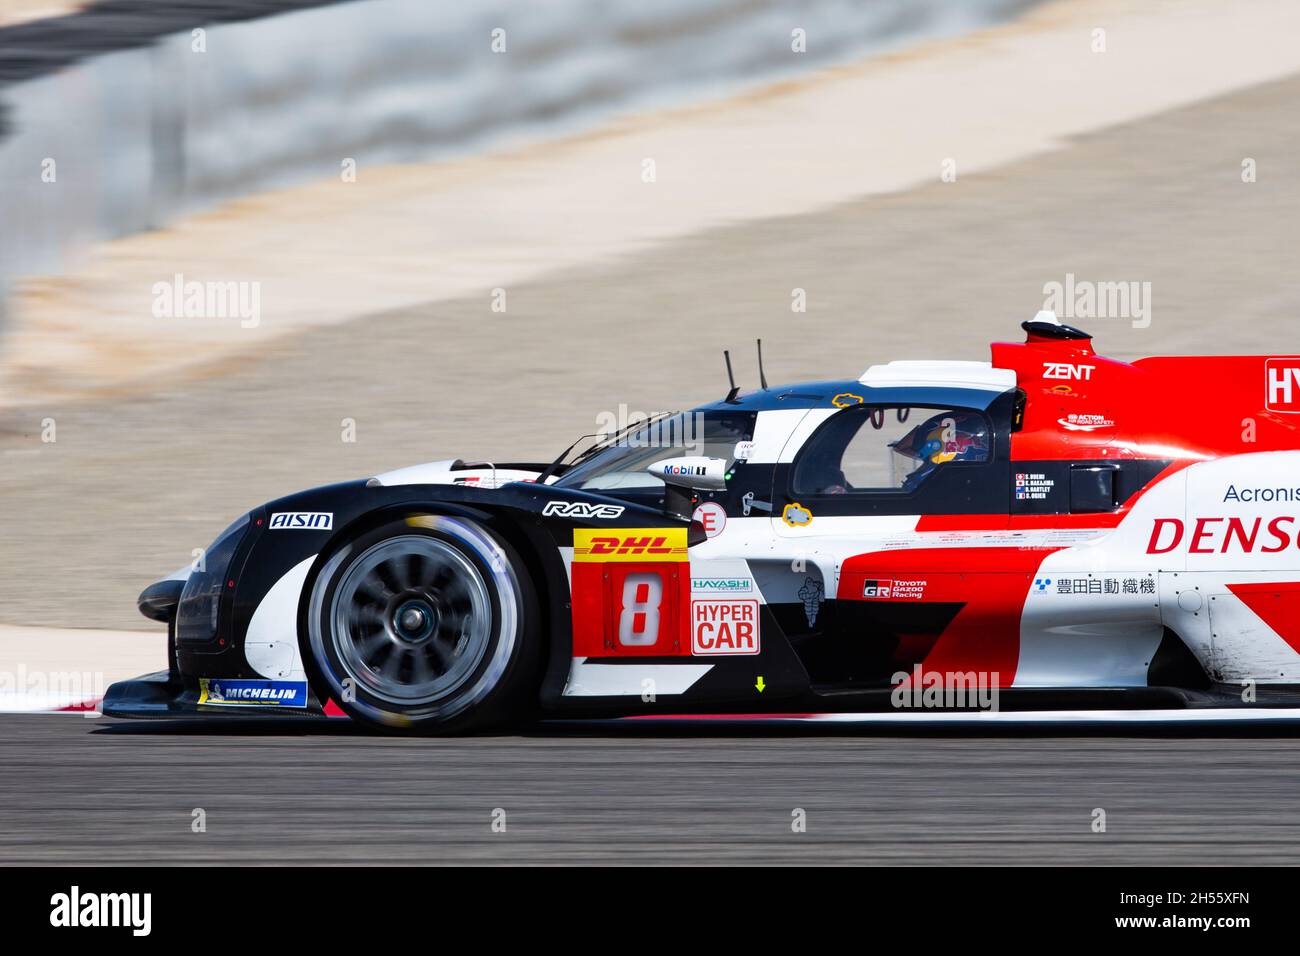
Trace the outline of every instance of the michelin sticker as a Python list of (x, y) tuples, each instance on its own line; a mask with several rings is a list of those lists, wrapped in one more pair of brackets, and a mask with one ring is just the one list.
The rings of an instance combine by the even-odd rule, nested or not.
[(307, 704), (307, 683), (303, 681), (285, 681), (238, 679), (215, 679), (201, 678), (198, 704), (208, 706), (256, 706), (290, 708), (305, 708)]

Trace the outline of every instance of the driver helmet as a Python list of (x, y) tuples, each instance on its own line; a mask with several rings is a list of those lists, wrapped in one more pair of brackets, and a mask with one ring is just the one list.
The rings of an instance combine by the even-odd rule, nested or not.
[(915, 459), (923, 465), (937, 465), (956, 460), (985, 460), (988, 455), (988, 432), (986, 423), (981, 415), (971, 412), (942, 412), (931, 417), (913, 429), (895, 443), (893, 447), (899, 453)]

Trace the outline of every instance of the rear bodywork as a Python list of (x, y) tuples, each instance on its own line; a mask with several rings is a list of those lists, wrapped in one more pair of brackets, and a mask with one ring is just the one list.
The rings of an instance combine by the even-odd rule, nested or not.
[[(1300, 359), (1277, 357), (1152, 358), (1129, 363), (1101, 358), (1083, 333), (1047, 322), (1031, 322), (1026, 342), (994, 344), (991, 362), (908, 362), (874, 366), (859, 378), (756, 390), (698, 410), (702, 420), (724, 415), (744, 431), (729, 455), (725, 489), (697, 493), (691, 521), (672, 515), (660, 496), (544, 479), (542, 464), (488, 466), (446, 461), (292, 495), (254, 510), (208, 552), (208, 562), (153, 585), (141, 595), (141, 611), (169, 625), (169, 671), (111, 687), (103, 710), (119, 716), (167, 716), (183, 713), (336, 713), (309, 683), (298, 640), (313, 576), (336, 545), (394, 518), (446, 513), (480, 521), (510, 542), (526, 562), (540, 597), (547, 647), (538, 700), (544, 713), (621, 715), (724, 712), (885, 710), (917, 706), (986, 707), (991, 698), (1002, 709), (1300, 706)], [(819, 486), (810, 478), (821, 455), (844, 477), (851, 463), (834, 436), (924, 420), (976, 422), (981, 445), (970, 461), (948, 455), (893, 487)]]

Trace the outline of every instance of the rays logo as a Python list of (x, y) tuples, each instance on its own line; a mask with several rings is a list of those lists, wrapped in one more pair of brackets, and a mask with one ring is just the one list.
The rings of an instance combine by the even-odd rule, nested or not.
[(546, 504), (542, 512), (544, 516), (554, 516), (566, 518), (590, 518), (613, 519), (622, 515), (625, 507), (616, 505), (582, 502), (550, 501)]
[(1052, 579), (1048, 578), (1036, 578), (1034, 582), (1035, 590), (1041, 592), (1047, 589), (1052, 583)]

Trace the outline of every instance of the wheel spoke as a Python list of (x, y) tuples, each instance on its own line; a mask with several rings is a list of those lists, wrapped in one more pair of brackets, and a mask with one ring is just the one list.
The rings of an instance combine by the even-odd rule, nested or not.
[(412, 683), (418, 684), (426, 682), (431, 678), (437, 676), (430, 662), (427, 649), (430, 644), (415, 650), (412, 654)]
[(380, 675), (387, 680), (400, 683), (400, 674), (403, 661), (408, 651), (398, 646), (394, 645), (379, 668)]
[(399, 561), (387, 560), (375, 566), (375, 572), (382, 581), (387, 594), (396, 594), (406, 588), (400, 577), (398, 567)]
[(427, 645), (433, 654), (440, 674), (445, 673), (449, 670), (454, 660), (454, 644), (449, 647), (445, 642), (445, 638), (439, 633), (434, 635)]
[(367, 576), (358, 585), (355, 592), (356, 596), (368, 599), (365, 603), (382, 605), (385, 601), (388, 592), (384, 589), (383, 581), (376, 576)]
[(424, 534), (401, 533), (379, 541), (361, 552), (342, 573), (331, 603), (332, 639), (344, 669), (358, 680), (365, 692), (399, 706), (415, 706), (443, 699), (467, 681), (491, 646), (493, 619), (491, 588), (467, 544)]

